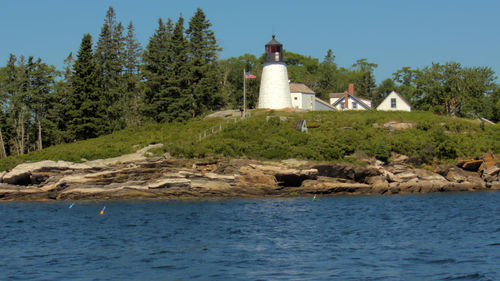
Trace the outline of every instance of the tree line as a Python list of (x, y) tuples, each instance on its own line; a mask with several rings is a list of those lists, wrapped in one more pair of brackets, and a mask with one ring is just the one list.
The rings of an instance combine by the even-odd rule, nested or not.
[[(183, 121), (216, 110), (228, 108), (239, 108), (243, 103), (243, 68), (258, 77), (247, 82), (247, 105), (251, 108), (256, 106), (264, 56), (257, 57), (251, 54), (224, 59), (218, 57), (221, 50), (209, 21), (202, 10), (198, 9), (186, 24), (181, 14), (176, 21), (159, 19), (157, 27), (144, 49), (137, 40), (132, 21), (126, 27), (116, 19), (115, 10), (111, 6), (106, 13), (98, 38), (95, 42), (90, 34), (84, 34), (77, 54), (70, 53), (65, 60), (63, 69), (59, 70), (38, 58), (10, 55), (6, 66), (0, 68), (0, 158), (9, 155), (19, 155), (51, 145), (91, 138), (147, 122), (162, 122)], [(472, 118), (485, 117), (493, 121), (500, 121), (500, 91), (493, 71), (486, 67), (464, 67), (455, 62), (436, 64), (419, 69), (404, 67), (378, 85), (373, 74), (378, 65), (361, 58), (350, 67), (341, 67), (337, 65), (333, 51), (329, 49), (323, 60), (285, 51), (284, 58), (288, 65), (290, 81), (307, 84), (320, 97), (328, 101), (328, 93), (345, 91), (349, 83), (356, 84), (356, 95), (372, 100), (374, 105), (379, 104), (392, 89), (401, 94), (415, 109)]]

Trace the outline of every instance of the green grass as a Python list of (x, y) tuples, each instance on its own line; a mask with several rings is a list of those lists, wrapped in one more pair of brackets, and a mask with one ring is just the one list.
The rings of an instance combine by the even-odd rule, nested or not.
[[(154, 150), (158, 155), (168, 152), (173, 156), (191, 158), (224, 157), (244, 157), (273, 160), (293, 158), (321, 161), (343, 161), (345, 156), (358, 152), (381, 159), (386, 159), (392, 151), (417, 158), (424, 162), (430, 162), (436, 159), (446, 161), (451, 159), (480, 157), (485, 152), (500, 153), (500, 125), (482, 125), (478, 122), (464, 119), (439, 116), (426, 112), (382, 112), (372, 111), (356, 112), (352, 111), (340, 112), (307, 112), (301, 113), (270, 111), (255, 111), (251, 118), (235, 123), (220, 119), (194, 120), (183, 123), (149, 124), (139, 127), (131, 127), (119, 132), (93, 139), (55, 146), (21, 156), (10, 157), (0, 160), (0, 171), (9, 169), (20, 163), (47, 160), (64, 160), (78, 162), (84, 158), (88, 160), (113, 157), (133, 152), (151, 143), (164, 143), (164, 148)], [(381, 125), (389, 121), (409, 122), (417, 124), (415, 128), (398, 131), (390, 131), (374, 124)], [(199, 133), (220, 124), (224, 127), (223, 131), (208, 137), (199, 142)], [(318, 128), (310, 128), (308, 133), (301, 133), (294, 129), (295, 123), (304, 118), (308, 125), (317, 124)], [(287, 117), (288, 121), (279, 121), (280, 116)]]

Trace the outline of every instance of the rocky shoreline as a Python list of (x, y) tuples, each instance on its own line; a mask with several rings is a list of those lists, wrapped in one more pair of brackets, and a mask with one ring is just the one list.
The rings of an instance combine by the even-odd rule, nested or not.
[(345, 163), (312, 163), (305, 161), (292, 159), (277, 162), (240, 159), (206, 162), (186, 159), (176, 159), (166, 155), (162, 157), (145, 157), (150, 146), (135, 153), (116, 158), (76, 163), (61, 161), (45, 161), (21, 164), (7, 172), (0, 172), (0, 201), (99, 200), (124, 199), (184, 199), (238, 197), (270, 197), (332, 195), (406, 194), (411, 193), (481, 191), (500, 190), (500, 157), (487, 153), (480, 159), (476, 159), (460, 161), (455, 165), (417, 168), (408, 163), (408, 158), (402, 155), (393, 155), (389, 164), (371, 159), (366, 160), (366, 165), (356, 165)]

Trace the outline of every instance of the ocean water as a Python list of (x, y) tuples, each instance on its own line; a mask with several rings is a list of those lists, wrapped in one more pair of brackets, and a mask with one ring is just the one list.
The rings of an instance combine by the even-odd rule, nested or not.
[(318, 197), (315, 201), (310, 197), (261, 199), (232, 199), (212, 201), (125, 201), (103, 202), (0, 202), (0, 280), (500, 280), (500, 193), (448, 193), (444, 194), (410, 195)]

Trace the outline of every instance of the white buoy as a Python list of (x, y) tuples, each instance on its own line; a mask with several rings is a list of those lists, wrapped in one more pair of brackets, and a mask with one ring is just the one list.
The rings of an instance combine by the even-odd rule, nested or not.
[(277, 109), (292, 108), (292, 104), (290, 92), (288, 75), (287, 70), (286, 63), (283, 63), (282, 44), (275, 40), (275, 35), (273, 35), (271, 41), (265, 45), (266, 59), (263, 69), (259, 93), (258, 108)]

